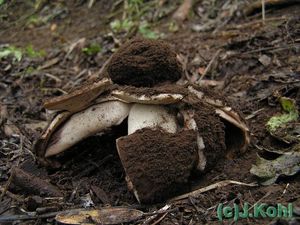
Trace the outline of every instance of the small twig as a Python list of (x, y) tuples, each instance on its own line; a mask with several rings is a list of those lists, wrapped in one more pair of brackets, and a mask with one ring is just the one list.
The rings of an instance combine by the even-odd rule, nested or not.
[(150, 216), (148, 219), (147, 217), (143, 223), (143, 225), (150, 224), (156, 217), (157, 219), (157, 215), (159, 215), (163, 213), (164, 213), (168, 212), (166, 211), (170, 209), (171, 205), (168, 204), (166, 205), (160, 209), (156, 211), (149, 213), (144, 213), (144, 216)]
[(159, 224), (167, 215), (169, 212), (168, 211), (164, 213), (158, 220), (151, 224), (154, 225)]
[(106, 67), (111, 60), (113, 55), (111, 55), (104, 63), (101, 67), (99, 72), (100, 74), (103, 73), (104, 73), (104, 72), (106, 68)]
[[(238, 25), (234, 25), (226, 26), (226, 29), (231, 30), (241, 30), (253, 27), (261, 24), (262, 23), (263, 23), (261, 19), (257, 20), (256, 20), (249, 22), (243, 23)], [(286, 16), (280, 16), (278, 17), (273, 17), (267, 18), (266, 17), (265, 22), (270, 22), (284, 20), (290, 19)]]
[(261, 111), (265, 110), (265, 108), (260, 108), (262, 109), (259, 109), (253, 112), (249, 115), (244, 118), (247, 120), (248, 120), (253, 118), (258, 115)]
[(255, 1), (251, 1), (251, 3), (250, 4), (246, 3), (246, 7), (245, 5), (243, 11), (246, 16), (248, 16), (261, 8), (262, 8), (262, 4), (265, 4), (265, 6), (270, 7), (286, 5), (290, 4), (294, 4), (299, 3), (299, 0), (264, 0), (259, 0)]
[(67, 51), (66, 55), (64, 57), (63, 62), (67, 61), (66, 60), (73, 51), (77, 46), (83, 46), (85, 44), (86, 40), (86, 38), (82, 38), (72, 43), (71, 44), (68, 48)]
[(92, 8), (92, 7), (95, 2), (95, 0), (90, 0), (88, 4), (88, 7), (89, 9)]
[(218, 58), (221, 51), (221, 49), (219, 49), (214, 55), (210, 61), (208, 65), (205, 70), (201, 76), (198, 80), (197, 82), (200, 82), (207, 74), (208, 73), (209, 73), (213, 65)]
[(291, 45), (287, 45), (282, 47), (267, 47), (263, 48), (250, 51), (242, 53), (243, 55), (246, 54), (255, 53), (264, 51), (268, 51), (272, 50), (273, 51), (284, 50), (295, 47), (300, 46), (300, 44), (289, 44)]
[[(72, 86), (75, 86), (74, 82), (70, 80), (71, 81), (69, 81), (61, 88), (64, 90), (68, 89)], [(83, 69), (79, 74), (75, 76), (74, 80), (76, 81), (80, 79), (87, 71), (87, 69)]]
[(6, 189), (0, 186), (0, 191), (3, 193), (5, 191), (5, 193), (8, 197), (18, 202), (23, 202), (25, 201), (23, 197), (21, 196), (17, 196), (19, 195), (14, 194), (7, 190), (6, 191), (4, 190)]
[[(227, 25), (232, 19), (236, 13), (237, 9), (238, 9), (237, 5), (231, 5), (230, 8), (228, 15), (226, 17), (222, 17), (222, 16), (218, 18), (219, 22), (218, 21), (217, 25), (212, 33), (215, 34), (221, 29)], [(222, 6), (224, 7), (226, 4), (226, 3)], [(229, 2), (228, 0), (227, 4)]]
[(285, 194), (289, 186), (289, 184), (288, 182), (284, 190), (283, 191), (282, 196)]
[(68, 202), (72, 202), (78, 190), (78, 189), (83, 181), (84, 180), (80, 180), (78, 184), (76, 186), (72, 192), (70, 197), (68, 201)]
[[(37, 68), (37, 71), (43, 70), (51, 67), (56, 64), (60, 62), (60, 58), (58, 57), (51, 59), (42, 65)], [(57, 79), (60, 79), (56, 77), (54, 77)]]
[(62, 80), (56, 76), (52, 74), (48, 73), (46, 73), (43, 75), (53, 80), (58, 83), (60, 83)]
[(190, 203), (191, 203), (196, 210), (198, 214), (200, 211), (200, 213), (205, 214), (206, 212), (206, 211), (200, 208), (195, 204), (194, 199), (194, 197), (193, 199), (190, 195), (188, 198)]
[[(19, 220), (31, 220), (40, 218), (42, 219), (54, 217), (58, 214), (60, 213), (67, 212), (71, 212), (75, 210), (77, 210), (76, 209), (72, 209), (72, 210), (61, 211), (57, 212), (53, 212), (47, 213), (40, 215), (6, 215), (0, 216), (0, 223), (9, 222), (11, 222)], [(78, 210), (83, 210), (81, 209), (77, 209)]]
[(256, 204), (260, 202), (271, 194), (271, 192), (267, 192), (264, 196), (252, 205), (249, 209), (249, 211), (253, 208), (254, 208), (255, 205), (258, 205)]
[(265, 23), (265, 0), (262, 0), (262, 21), (264, 25)]
[(190, 197), (188, 196), (196, 197), (201, 194), (203, 193), (217, 188), (224, 187), (230, 184), (241, 185), (243, 186), (254, 187), (258, 185), (255, 183), (245, 183), (237, 181), (231, 180), (223, 180), (225, 181), (221, 181), (214, 184), (212, 184), (206, 187), (202, 188), (199, 189), (186, 194), (181, 195), (173, 198), (169, 200), (170, 202), (179, 200), (184, 199)]
[(127, 16), (128, 4), (127, 0), (124, 0), (124, 8), (122, 18), (122, 20), (125, 20)]

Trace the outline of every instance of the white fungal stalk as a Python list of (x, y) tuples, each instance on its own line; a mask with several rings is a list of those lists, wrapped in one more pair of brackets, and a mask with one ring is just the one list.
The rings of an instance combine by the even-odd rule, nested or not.
[(151, 128), (153, 129), (160, 128), (169, 133), (176, 133), (177, 129), (177, 124), (176, 117), (168, 112), (166, 108), (166, 107), (155, 105), (134, 104), (131, 109), (129, 113), (128, 120), (128, 134), (131, 134), (140, 129), (145, 128)]

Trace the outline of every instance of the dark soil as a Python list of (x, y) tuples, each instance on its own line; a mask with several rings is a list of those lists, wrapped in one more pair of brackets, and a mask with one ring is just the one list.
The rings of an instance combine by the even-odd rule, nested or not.
[(187, 189), (188, 182), (192, 171), (197, 163), (197, 136), (195, 131), (182, 131), (176, 134), (165, 133), (165, 132), (159, 130), (143, 129), (128, 136), (120, 138), (117, 142), (119, 154), (126, 173), (132, 182), (134, 187), (137, 191), (139, 198), (141, 202), (160, 202), (169, 198)]
[[(0, 177), (1, 193), (10, 182), (11, 168), (17, 167), (56, 186), (64, 194), (64, 198), (43, 198), (22, 188), (15, 189), (10, 186), (0, 200), (0, 216), (25, 215), (24, 209), (28, 213), (59, 211), (74, 208), (83, 208), (85, 199), (91, 199), (95, 207), (112, 206), (130, 206), (150, 213), (164, 206), (165, 202), (148, 206), (138, 204), (132, 193), (128, 190), (125, 180), (125, 173), (115, 147), (115, 139), (126, 134), (126, 128), (119, 128), (108, 135), (91, 137), (75, 146), (58, 159), (62, 165), (61, 169), (51, 170), (37, 164), (37, 160), (32, 153), (33, 144), (44, 127), (47, 119), (42, 103), (46, 98), (62, 95), (68, 90), (77, 88), (86, 81), (95, 79), (104, 63), (113, 53), (113, 49), (125, 42), (124, 35), (108, 35), (107, 15), (112, 7), (113, 1), (96, 1), (93, 7), (89, 9), (85, 1), (69, 0), (71, 1), (45, 1), (51, 10), (61, 3), (66, 10), (62, 14), (43, 25), (25, 26), (28, 16), (33, 8), (24, 1), (11, 1), (7, 10), (1, 10), (0, 43), (25, 47), (32, 44), (35, 49), (46, 49), (47, 55), (40, 58), (24, 57), (19, 63), (10, 57), (0, 60)], [(221, 50), (220, 55), (204, 78), (224, 82), (223, 87), (217, 87), (214, 91), (230, 100), (230, 105), (235, 104), (245, 116), (251, 132), (251, 143), (244, 155), (235, 155), (231, 158), (220, 156), (213, 167), (202, 176), (192, 180), (191, 189), (198, 189), (220, 181), (230, 179), (248, 183), (256, 182), (257, 178), (250, 174), (250, 169), (263, 149), (281, 149), (283, 144), (270, 135), (264, 126), (272, 115), (283, 113), (278, 101), (278, 95), (295, 99), (298, 109), (300, 104), (299, 13), (300, 5), (284, 5), (267, 8), (265, 26), (261, 22), (261, 13), (259, 8), (249, 16), (241, 16), (240, 10), (230, 18), (230, 10), (222, 5), (240, 1), (205, 1), (197, 1), (188, 19), (184, 22), (179, 24), (178, 31), (174, 33), (168, 30), (171, 15), (165, 17), (156, 27), (167, 35), (163, 39), (186, 59), (186, 70), (189, 76), (199, 77), (217, 51)], [(292, 203), (295, 208), (300, 206), (300, 174), (290, 177), (280, 178), (275, 184), (268, 186), (247, 187), (236, 185), (230, 185), (203, 193), (199, 196), (174, 203), (159, 224), (220, 224), (216, 216), (216, 209), (219, 203), (231, 205), (236, 204), (263, 202), (271, 205)], [(236, 224), (297, 224), (294, 218), (280, 222), (276, 219), (258, 218), (240, 219)], [(94, 55), (88, 55), (82, 52), (82, 47), (87, 47), (92, 43), (101, 43), (102, 51)], [(14, 219), (14, 224), (39, 224), (54, 223), (53, 217), (26, 221)], [(213, 27), (198, 33), (196, 25), (204, 26), (208, 22), (216, 22)], [(218, 15), (225, 15), (222, 20), (218, 20)], [(231, 219), (222, 224), (233, 224)], [(82, 38), (86, 39), (79, 44), (75, 44)], [(242, 1), (249, 3), (253, 1)], [(46, 10), (41, 13), (50, 12)]]
[(182, 67), (176, 57), (176, 53), (171, 48), (168, 44), (162, 41), (157, 41), (138, 38), (130, 41), (121, 46), (118, 51), (114, 53), (107, 67), (108, 74), (115, 83), (123, 85), (131, 85), (139, 87), (150, 87), (167, 81), (174, 82), (180, 79), (183, 74)]

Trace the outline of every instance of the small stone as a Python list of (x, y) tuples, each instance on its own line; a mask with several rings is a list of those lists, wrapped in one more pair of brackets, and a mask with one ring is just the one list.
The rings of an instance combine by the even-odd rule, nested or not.
[(269, 56), (265, 55), (261, 55), (258, 60), (259, 60), (260, 63), (265, 66), (265, 67), (270, 65), (271, 61), (271, 58)]

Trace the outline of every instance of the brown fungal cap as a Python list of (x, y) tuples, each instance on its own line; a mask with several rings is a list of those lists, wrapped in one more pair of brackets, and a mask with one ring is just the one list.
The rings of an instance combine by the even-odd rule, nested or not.
[(117, 147), (123, 165), (127, 175), (133, 186), (133, 189), (137, 197), (140, 202), (154, 202), (161, 201), (175, 195), (183, 190), (188, 182), (191, 172), (196, 165), (198, 159), (197, 150), (197, 135), (195, 131), (191, 130), (181, 131), (177, 134), (165, 133), (159, 130), (153, 130), (145, 128), (125, 137), (119, 138), (117, 141)]
[(112, 57), (106, 68), (110, 77), (115, 83), (123, 85), (130, 85), (140, 87), (151, 87), (157, 84), (168, 81), (175, 82), (181, 78), (183, 71), (180, 63), (176, 57), (176, 53), (165, 43), (163, 41), (151, 40), (136, 38), (124, 44)]

